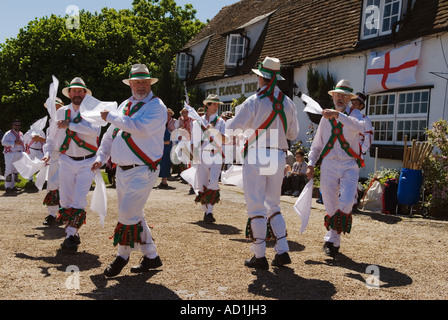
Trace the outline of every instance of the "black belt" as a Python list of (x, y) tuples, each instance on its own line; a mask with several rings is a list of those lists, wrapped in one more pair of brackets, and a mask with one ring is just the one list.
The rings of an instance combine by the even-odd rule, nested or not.
[(132, 164), (134, 165), (120, 166), (119, 167), (124, 171), (126, 171), (134, 168), (139, 166), (141, 165)]
[(81, 161), (87, 159), (93, 158), (96, 154), (94, 153), (87, 156), (83, 157), (71, 157), (69, 156), (72, 160), (77, 161)]

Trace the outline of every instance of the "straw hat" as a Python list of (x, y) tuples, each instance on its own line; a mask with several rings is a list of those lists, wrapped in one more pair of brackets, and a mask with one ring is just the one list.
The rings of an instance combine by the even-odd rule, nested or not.
[(151, 74), (148, 69), (146, 65), (142, 64), (137, 64), (133, 65), (129, 74), (129, 79), (126, 79), (122, 80), (124, 84), (129, 85), (129, 81), (136, 80), (151, 80), (151, 85), (157, 83), (159, 79), (155, 78), (152, 78)]
[[(62, 100), (58, 97), (56, 97), (55, 102), (56, 105), (64, 106), (64, 104)], [(48, 108), (46, 103), (44, 103), (45, 108)]]
[(280, 74), (280, 69), (281, 67), (280, 60), (276, 58), (266, 57), (262, 63), (260, 64), (258, 69), (252, 69), (253, 72), (258, 75), (264, 78), (270, 79), (272, 78), (272, 74), (275, 73), (277, 78), (277, 80), (286, 80)]
[(92, 94), (91, 90), (86, 87), (85, 83), (82, 78), (78, 77), (75, 77), (67, 87), (62, 89), (62, 94), (68, 98), (70, 98), (69, 94), (69, 90), (73, 88), (80, 88), (85, 89), (87, 94), (92, 95)]
[(215, 103), (222, 104), (224, 103), (220, 101), (219, 97), (215, 94), (211, 94), (207, 96), (207, 97), (203, 102), (204, 106), (205, 105), (208, 103)]
[(357, 95), (353, 94), (353, 89), (351, 83), (347, 80), (340, 80), (334, 89), (329, 91), (328, 93), (332, 96), (333, 96), (333, 93), (339, 92), (337, 93), (347, 94), (351, 96), (351, 99), (353, 99), (357, 98)]

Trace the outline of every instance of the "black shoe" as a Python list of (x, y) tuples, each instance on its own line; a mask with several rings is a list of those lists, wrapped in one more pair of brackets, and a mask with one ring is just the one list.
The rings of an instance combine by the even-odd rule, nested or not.
[(162, 266), (162, 262), (159, 256), (153, 259), (150, 259), (145, 256), (141, 260), (140, 265), (132, 267), (131, 270), (132, 273), (140, 273), (149, 271), (151, 269), (157, 268), (161, 266)]
[(193, 188), (191, 187), (189, 190), (189, 195), (191, 195), (195, 194), (195, 192)]
[(216, 221), (216, 219), (214, 218), (212, 213), (205, 213), (204, 216), (203, 221), (208, 223), (212, 223)]
[(113, 262), (104, 270), (104, 275), (107, 277), (113, 277), (119, 274), (122, 270), (128, 263), (129, 262), (129, 258), (126, 260), (119, 256), (117, 256)]
[(284, 252), (283, 254), (276, 254), (272, 262), (271, 263), (272, 266), (275, 266), (280, 267), (291, 263), (291, 260), (289, 255), (288, 252)]
[(245, 260), (244, 265), (250, 268), (261, 269), (267, 270), (269, 267), (266, 257), (258, 258), (257, 259), (254, 255), (251, 259)]
[(331, 257), (334, 258), (339, 252), (339, 247), (335, 247), (333, 243), (331, 242), (325, 242), (323, 246), (323, 250), (326, 255)]
[(50, 226), (52, 226), (56, 224), (56, 218), (54, 216), (50, 215), (49, 215), (45, 218), (45, 222), (44, 220), (43, 225)]
[(64, 241), (61, 245), (61, 249), (67, 252), (77, 252), (79, 244), (80, 244), (80, 240), (79, 236), (74, 235), (67, 238)]

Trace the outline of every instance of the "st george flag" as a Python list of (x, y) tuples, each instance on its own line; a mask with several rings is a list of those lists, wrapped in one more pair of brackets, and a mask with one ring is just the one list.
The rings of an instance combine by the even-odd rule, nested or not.
[(401, 47), (385, 52), (378, 53), (374, 52), (371, 52), (368, 62), (366, 76), (365, 91), (367, 94), (377, 92), (398, 88), (414, 84), (416, 81), (415, 76), (420, 54), (421, 44), (421, 39), (417, 39), (411, 43)]

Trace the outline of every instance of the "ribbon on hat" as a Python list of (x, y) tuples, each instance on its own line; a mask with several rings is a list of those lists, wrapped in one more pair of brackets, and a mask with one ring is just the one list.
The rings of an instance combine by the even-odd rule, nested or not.
[(271, 75), (271, 79), (265, 89), (259, 92), (260, 99), (267, 97), (273, 96), (273, 92), (278, 80), (277, 79), (277, 75), (280, 75), (280, 70), (274, 70), (263, 67), (263, 63), (259, 63), (259, 71), (267, 73)]

